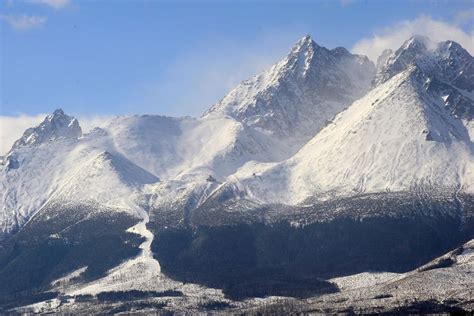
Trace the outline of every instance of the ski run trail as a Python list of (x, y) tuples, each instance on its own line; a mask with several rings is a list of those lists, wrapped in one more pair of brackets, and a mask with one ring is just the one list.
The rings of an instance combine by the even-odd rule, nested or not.
[[(143, 208), (139, 207), (134, 203), (130, 201), (129, 206), (135, 209), (142, 219), (139, 223), (131, 227), (127, 231), (142, 236), (145, 240), (139, 247), (141, 250), (137, 256), (122, 263), (109, 271), (106, 276), (88, 283), (70, 284), (66, 284), (62, 283), (62, 287), (57, 289), (68, 295), (72, 296), (84, 294), (90, 294), (95, 295), (101, 292), (114, 291), (126, 291), (131, 290), (152, 291), (163, 292), (161, 291), (172, 290), (181, 291), (185, 300), (191, 304), (198, 301), (203, 294), (210, 298), (225, 300), (224, 295), (221, 290), (208, 288), (195, 284), (178, 282), (170, 279), (161, 273), (160, 263), (153, 256), (151, 245), (155, 236), (147, 227), (149, 220), (149, 215)], [(86, 270), (84, 267), (75, 271), (70, 274), (76, 276)], [(60, 280), (68, 280), (73, 279), (66, 276)], [(53, 284), (59, 284), (56, 280)]]

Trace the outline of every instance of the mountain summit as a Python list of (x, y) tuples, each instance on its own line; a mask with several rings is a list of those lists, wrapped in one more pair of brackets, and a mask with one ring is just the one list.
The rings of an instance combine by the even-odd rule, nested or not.
[(331, 50), (317, 45), (309, 35), (298, 41), (287, 56), (262, 73), (250, 79), (243, 82), (205, 113), (204, 118), (222, 114), (227, 115), (265, 133), (285, 138), (295, 138), (301, 141), (305, 141), (326, 125), (327, 121), (355, 100), (363, 95), (369, 88), (375, 69), (374, 65), (365, 57), (350, 54), (347, 50), (340, 48)]
[(436, 98), (442, 98), (446, 108), (457, 117), (471, 120), (474, 116), (473, 94), (474, 92), (474, 59), (462, 46), (455, 42), (449, 41), (438, 43), (433, 43), (430, 39), (420, 36), (414, 36), (408, 40), (396, 51), (391, 53), (387, 52), (379, 59), (377, 71), (374, 81), (374, 87), (387, 81), (391, 78), (411, 67), (425, 80), (423, 83), (430, 94)]
[(47, 116), (42, 123), (35, 127), (27, 129), (24, 133), (23, 136), (14, 143), (13, 148), (15, 148), (26, 145), (35, 145), (59, 138), (65, 138), (76, 139), (82, 136), (82, 130), (77, 119), (71, 116), (66, 115), (62, 109), (57, 109), (51, 114)]

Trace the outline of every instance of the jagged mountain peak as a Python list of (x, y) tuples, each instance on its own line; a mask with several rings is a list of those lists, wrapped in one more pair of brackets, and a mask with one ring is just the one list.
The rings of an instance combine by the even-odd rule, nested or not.
[(434, 45), (428, 37), (423, 36), (419, 35), (415, 35), (410, 38), (403, 43), (401, 47), (394, 52), (387, 61), (387, 63), (401, 68), (405, 67), (416, 60), (416, 58), (426, 54), (429, 47), (434, 47)]
[[(51, 114), (47, 115), (44, 121), (52, 122), (55, 125), (51, 127), (58, 129), (64, 126), (71, 127), (73, 127), (77, 124), (78, 126), (78, 120), (75, 118), (66, 114), (62, 108), (58, 108)], [(66, 124), (63, 123), (68, 123)]]
[(303, 52), (310, 50), (313, 50), (320, 47), (313, 39), (310, 35), (307, 35), (302, 38), (296, 42), (296, 43), (293, 47), (289, 55), (293, 54)]
[(435, 44), (426, 37), (416, 36), (406, 41), (399, 49), (389, 55), (387, 51), (380, 57), (377, 66), (377, 72), (373, 84), (374, 88), (398, 74), (414, 67), (418, 74), (418, 78), (423, 81), (425, 87), (432, 96), (441, 100), (444, 104), (446, 109), (450, 111), (455, 117), (471, 120), (474, 116), (474, 103), (472, 93), (474, 89), (474, 59), (462, 46), (455, 42), (451, 41), (447, 41)]
[(438, 45), (438, 51), (441, 52), (448, 52), (448, 56), (450, 54), (464, 55), (462, 56), (465, 56), (470, 54), (458, 43), (454, 41), (450, 40), (442, 42), (441, 41)]
[(421, 57), (426, 56), (429, 46), (432, 46), (431, 42), (427, 37), (416, 35), (406, 40), (394, 53), (390, 50), (385, 50), (379, 58), (377, 62), (377, 72), (374, 81), (374, 86), (383, 83), (395, 75), (406, 69), (417, 62)]
[(469, 52), (465, 49), (458, 43), (454, 41), (449, 40), (442, 42), (438, 43), (435, 50), (435, 54), (440, 58), (448, 60), (452, 63), (453, 62), (460, 61), (467, 64), (472, 57)]
[(300, 43), (315, 43), (311, 35), (307, 34), (305, 36), (300, 39), (297, 43), (297, 44)]
[[(471, 67), (473, 57), (459, 44), (450, 40), (445, 42), (435, 43), (426, 37), (417, 35), (412, 37), (403, 43), (400, 48), (393, 52), (390, 50), (385, 50), (378, 59), (377, 64), (377, 73), (374, 81), (375, 85), (379, 84), (386, 81), (395, 75), (405, 70), (410, 66), (415, 65), (425, 72), (438, 72), (438, 75), (446, 75), (446, 71), (460, 71), (464, 72), (471, 69), (459, 69), (462, 68), (467, 68)], [(447, 69), (446, 66), (450, 66), (456, 63), (456, 69)], [(439, 70), (438, 66), (442, 67)]]
[(374, 65), (367, 59), (357, 55), (353, 55), (343, 48), (338, 48), (330, 50), (315, 43), (310, 36), (305, 36), (297, 42), (288, 55), (268, 69), (256, 76), (243, 82), (205, 113), (204, 118), (217, 115), (229, 116), (266, 134), (273, 135), (280, 138), (291, 138), (303, 143), (315, 134), (319, 130), (335, 115), (367, 91), (375, 71)]
[(311, 66), (316, 53), (322, 48), (314, 42), (315, 41), (308, 35), (298, 41), (284, 60), (284, 67), (282, 68), (281, 75), (283, 75), (289, 72), (293, 72), (293, 75), (301, 76), (305, 76), (308, 70)]
[(324, 54), (329, 54), (335, 57), (352, 56), (358, 56), (352, 54), (344, 47), (340, 46), (333, 49), (329, 49), (325, 47), (318, 45), (310, 35), (307, 35), (297, 41), (288, 55), (288, 60), (292, 57), (301, 57), (301, 54), (306, 54), (312, 52), (318, 52)]
[(441, 69), (441, 72), (445, 78), (445, 80), (449, 82), (458, 88), (466, 91), (470, 93), (474, 92), (474, 59), (472, 55), (459, 44), (453, 41), (446, 41), (438, 44), (434, 52), (434, 54), (438, 60), (438, 64)]
[(62, 108), (58, 108), (53, 112), (52, 116), (64, 116), (65, 114), (63, 109)]
[(430, 38), (422, 35), (414, 35), (409, 38), (409, 39), (405, 41), (400, 49), (401, 50), (414, 50), (421, 51), (425, 50), (430, 46), (432, 45), (432, 42)]
[(47, 115), (43, 121), (35, 127), (30, 128), (25, 131), (22, 137), (15, 142), (12, 148), (12, 150), (19, 147), (27, 145), (35, 145), (59, 138), (63, 138), (76, 139), (82, 136), (82, 130), (77, 119), (71, 116), (65, 114), (63, 110), (59, 108), (51, 114)]

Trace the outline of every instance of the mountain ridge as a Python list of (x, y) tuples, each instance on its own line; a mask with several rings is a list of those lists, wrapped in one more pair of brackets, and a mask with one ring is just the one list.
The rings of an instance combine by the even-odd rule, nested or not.
[[(355, 55), (341, 47), (326, 49), (305, 35), (277, 64), (237, 86), (199, 118), (176, 118), (154, 115), (119, 116), (83, 135), (79, 122), (59, 108), (36, 127), (27, 129), (0, 164), (0, 294), (0, 306), (22, 306), (31, 297), (54, 294), (55, 311), (72, 311), (88, 303), (92, 309), (115, 304), (106, 300), (118, 298), (131, 305), (134, 294), (146, 299), (145, 305), (163, 296), (174, 307), (206, 309), (199, 300), (212, 304), (232, 304), (244, 308), (256, 296), (290, 296), (304, 299), (317, 295), (340, 297), (351, 282), (357, 283), (361, 276), (348, 274), (367, 273), (376, 280), (397, 274), (408, 288), (413, 288), (411, 277), (426, 276), (430, 283), (432, 274), (416, 274), (414, 268), (437, 269), (438, 262), (428, 262), (463, 244), (471, 250), (474, 227), (474, 137), (473, 57), (455, 42), (431, 43), (428, 39), (416, 36), (407, 40), (397, 51), (384, 51), (376, 66), (364, 56)], [(396, 294), (396, 290), (383, 281), (374, 293), (365, 288), (363, 292), (384, 297), (384, 285)], [(447, 280), (457, 279), (452, 269), (446, 275)], [(391, 272), (379, 276), (366, 271)], [(463, 281), (473, 277), (463, 272)], [(459, 299), (466, 300), (464, 293), (457, 293)], [(49, 305), (44, 302), (27, 308)], [(465, 291), (462, 285), (454, 290)]]
[[(297, 43), (286, 57), (261, 74), (243, 82), (207, 111), (203, 117), (207, 117), (219, 113), (223, 113), (265, 132), (279, 137), (307, 139), (315, 134), (328, 120), (358, 97), (368, 90), (372, 74), (375, 70), (374, 65), (366, 58), (350, 54), (347, 50), (340, 48), (330, 50), (316, 44), (310, 36), (306, 36)], [(337, 93), (333, 90), (336, 86), (342, 89)], [(356, 73), (355, 78), (351, 78), (350, 73)]]
[[(373, 190), (409, 190), (413, 185), (405, 180), (398, 183), (394, 167), (388, 168), (393, 174), (375, 186), (363, 179), (371, 174), (385, 174), (388, 162), (380, 162), (378, 171), (353, 172), (362, 168), (354, 165), (350, 171), (322, 176), (322, 171), (330, 166), (335, 171), (360, 155), (365, 155), (363, 146), (354, 152), (353, 145), (343, 139), (357, 139), (363, 129), (373, 125), (371, 134), (375, 135), (386, 126), (394, 126), (392, 131), (384, 131), (397, 139), (405, 138), (402, 131), (390, 121), (401, 114), (399, 110), (392, 111), (401, 96), (408, 105), (419, 99), (418, 106), (406, 110), (404, 119), (399, 121), (399, 126), (419, 115), (416, 143), (430, 148), (441, 142), (459, 148), (467, 164), (463, 167), (467, 177), (464, 184), (449, 165), (456, 165), (457, 157), (446, 159), (444, 165), (457, 180), (447, 181), (449, 187), (468, 189), (472, 162), (471, 120), (474, 107), (469, 91), (460, 88), (474, 89), (469, 83), (473, 70), (473, 58), (459, 45), (451, 41), (433, 45), (427, 38), (416, 36), (409, 39), (395, 52), (385, 52), (377, 68), (365, 57), (350, 54), (346, 49), (340, 47), (330, 50), (316, 44), (310, 36), (306, 36), (295, 44), (288, 55), (264, 72), (242, 83), (208, 111), (200, 119), (153, 116), (132, 116), (113, 119), (108, 125), (83, 136), (78, 121), (58, 109), (35, 128), (28, 129), (12, 148), (4, 163), (3, 172), (4, 199), (10, 195), (10, 202), (4, 203), (10, 210), (19, 200), (14, 196), (22, 193), (8, 181), (22, 181), (8, 175), (21, 174), (22, 157), (29, 151), (38, 153), (59, 142), (65, 142), (65, 147), (53, 152), (57, 156), (56, 165), (64, 160), (78, 163), (97, 152), (116, 153), (163, 182), (156, 184), (142, 184), (147, 194), (155, 195), (154, 207), (184, 198), (174, 190), (181, 187), (188, 196), (201, 196), (195, 208), (206, 199), (202, 192), (211, 197), (216, 185), (240, 188), (231, 190), (239, 196), (249, 194), (259, 201), (304, 201), (303, 197), (342, 189), (347, 195), (365, 191), (367, 186)], [(61, 186), (52, 179), (43, 181), (46, 190), (38, 201), (44, 200)], [(339, 147), (334, 153), (331, 143), (324, 140), (338, 124), (353, 126), (336, 129), (341, 136), (331, 141)], [(376, 126), (371, 120), (374, 115), (387, 119), (385, 125)], [(384, 110), (377, 110), (386, 96), (392, 96), (392, 105), (386, 105)], [(337, 96), (326, 88), (330, 82), (343, 93)], [(35, 202), (33, 209), (22, 211), (26, 219), (40, 202)], [(341, 152), (352, 153), (350, 157), (338, 159)], [(374, 141), (367, 135), (365, 140), (355, 141), (360, 144)], [(277, 178), (269, 174), (272, 169), (279, 170)], [(370, 87), (372, 81), (375, 86), (367, 95), (361, 97)], [(294, 164), (306, 167), (291, 172)], [(210, 189), (208, 179), (218, 180)], [(330, 179), (334, 185), (324, 184), (323, 178)], [(422, 170), (421, 165), (405, 171)], [(8, 210), (4, 207), (2, 216), (8, 216)], [(383, 146), (378, 150), (385, 151), (391, 147)], [(315, 170), (312, 158), (320, 167)], [(47, 171), (50, 167), (36, 167)], [(412, 99), (402, 96), (407, 92)], [(443, 110), (448, 110), (451, 115), (445, 115)], [(344, 142), (347, 149), (340, 151)], [(263, 191), (273, 192), (268, 197)], [(440, 164), (432, 170), (441, 170)], [(288, 103), (282, 107), (281, 99)], [(395, 82), (387, 87), (389, 80)]]

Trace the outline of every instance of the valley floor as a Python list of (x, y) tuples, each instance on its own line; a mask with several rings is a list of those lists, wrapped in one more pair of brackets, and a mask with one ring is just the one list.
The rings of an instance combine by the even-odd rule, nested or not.
[[(406, 273), (383, 273), (367, 272), (328, 280), (339, 286), (340, 292), (306, 299), (299, 299), (284, 297), (253, 298), (242, 301), (233, 301), (225, 298), (221, 290), (213, 289), (193, 284), (186, 284), (169, 279), (161, 273), (159, 263), (153, 258), (149, 247), (154, 235), (146, 229), (147, 216), (143, 221), (130, 229), (146, 238), (141, 247), (142, 251), (140, 255), (110, 271), (106, 277), (87, 284), (74, 284), (73, 280), (82, 271), (78, 271), (53, 283), (62, 295), (57, 298), (18, 308), (15, 312), (26, 312), (47, 313), (51, 312), (70, 313), (124, 312), (169, 311), (226, 311), (226, 313), (260, 313), (319, 312), (325, 313), (346, 312), (377, 313), (382, 312), (421, 312), (474, 311), (474, 239), (455, 250), (413, 271)], [(128, 292), (138, 290), (152, 295), (144, 297), (136, 297), (130, 300), (100, 299), (100, 293)]]

